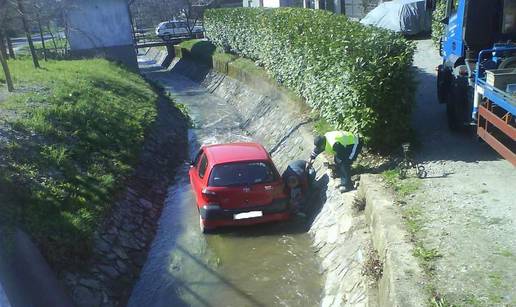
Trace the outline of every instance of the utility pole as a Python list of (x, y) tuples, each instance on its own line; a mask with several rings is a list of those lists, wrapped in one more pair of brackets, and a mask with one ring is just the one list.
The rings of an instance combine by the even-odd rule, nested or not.
[(40, 66), (34, 46), (32, 39), (32, 37), (28, 23), (23, 5), (23, 0), (17, 0), (17, 2), (19, 13), (22, 19), (22, 22), (24, 30), (25, 31), (30, 50), (33, 62), (34, 67), (36, 68), (40, 68)]

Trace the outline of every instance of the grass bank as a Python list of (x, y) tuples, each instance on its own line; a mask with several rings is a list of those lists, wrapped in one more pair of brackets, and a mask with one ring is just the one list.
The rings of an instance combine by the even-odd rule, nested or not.
[[(92, 233), (109, 210), (111, 201), (136, 163), (145, 134), (157, 115), (155, 103), (158, 97), (151, 87), (139, 76), (105, 60), (54, 61), (42, 62), (42, 69), (34, 70), (29, 58), (9, 62), (17, 92), (0, 105), (0, 139), (0, 196), (4, 202), (1, 214), (4, 219), (22, 226), (36, 241), (49, 261), (57, 268), (63, 265), (78, 263), (90, 254)], [(0, 84), (5, 81), (0, 75)]]

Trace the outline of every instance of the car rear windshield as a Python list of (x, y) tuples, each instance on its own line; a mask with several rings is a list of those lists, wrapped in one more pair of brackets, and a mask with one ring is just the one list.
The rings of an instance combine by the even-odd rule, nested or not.
[(211, 172), (209, 180), (209, 186), (215, 187), (238, 186), (269, 183), (277, 179), (274, 171), (270, 164), (266, 162), (258, 161), (256, 162), (247, 162), (231, 163), (219, 165), (216, 165)]

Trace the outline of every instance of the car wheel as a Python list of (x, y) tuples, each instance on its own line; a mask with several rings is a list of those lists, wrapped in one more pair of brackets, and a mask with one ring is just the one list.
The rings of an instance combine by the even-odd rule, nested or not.
[(199, 214), (199, 226), (202, 234), (209, 234), (213, 232), (213, 229), (206, 228), (203, 221), (202, 217)]

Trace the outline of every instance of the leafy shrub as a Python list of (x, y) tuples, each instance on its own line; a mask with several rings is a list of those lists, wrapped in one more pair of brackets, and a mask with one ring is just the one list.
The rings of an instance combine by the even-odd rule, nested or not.
[(205, 27), (207, 36), (216, 45), (226, 51), (254, 60), (259, 66), (263, 66), (276, 81), (303, 97), (310, 106), (319, 111), (321, 116), (331, 124), (339, 128), (360, 132), (368, 145), (377, 150), (389, 150), (408, 138), (410, 134), (410, 115), (413, 103), (414, 84), (411, 68), (414, 46), (399, 35), (389, 31), (371, 27), (366, 27), (341, 15), (337, 15), (321, 10), (308, 10), (296, 8), (265, 9), (237, 8), (208, 10), (205, 14)]
[[(141, 77), (104, 60), (52, 61), (42, 63), (45, 69), (33, 70), (30, 59), (9, 61), (18, 86), (30, 89), (27, 93), (13, 96), (0, 107), (18, 115), (8, 119), (5, 124), (11, 132), (7, 141), (0, 145), (3, 162), (0, 158), (0, 198), (7, 197), (16, 211), (13, 217), (31, 234), (55, 268), (81, 261), (90, 251), (92, 234), (109, 208), (114, 195), (136, 163), (145, 133), (155, 119), (157, 95)], [(1, 207), (0, 215), (6, 214)]]
[(445, 18), (446, 12), (446, 1), (444, 0), (439, 0), (437, 3), (436, 9), (433, 13), (432, 20), (432, 39), (436, 47), (439, 48), (439, 42), (443, 35), (444, 34), (445, 26), (441, 21)]

